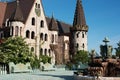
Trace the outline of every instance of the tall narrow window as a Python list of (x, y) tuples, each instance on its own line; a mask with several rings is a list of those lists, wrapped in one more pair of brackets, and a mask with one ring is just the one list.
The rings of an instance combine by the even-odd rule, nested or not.
[(19, 29), (17, 25), (15, 28), (15, 36), (18, 36)]
[(85, 46), (83, 42), (82, 48), (83, 46), (83, 50)]
[(79, 44), (77, 42), (76, 48), (79, 48)]
[(35, 38), (35, 34), (33, 30), (31, 34), (31, 39), (34, 39)]
[(3, 38), (4, 36), (2, 32), (0, 35), (0, 38)]
[(40, 25), (42, 27), (44, 27), (44, 21), (42, 19)]
[(45, 41), (49, 40), (48, 39), (48, 35), (46, 33), (45, 35)]
[(22, 36), (22, 27), (20, 27), (20, 36)]
[(44, 52), (45, 56), (47, 56), (47, 50), (46, 48)]
[(32, 21), (32, 25), (35, 25), (35, 18), (33, 16)]
[(36, 9), (37, 7), (37, 2), (35, 5)]
[(40, 8), (40, 4), (38, 4), (38, 8)]
[(52, 41), (50, 42), (54, 43), (54, 35), (52, 35), (52, 40), (51, 38)]
[(84, 33), (82, 31), (82, 38), (84, 38)]
[(48, 50), (49, 53), (49, 56), (51, 56), (51, 50), (49, 48), (49, 52)]
[(13, 36), (13, 34), (14, 30), (13, 25), (10, 30), (10, 35)]
[(26, 32), (26, 38), (29, 38), (30, 36), (30, 31), (28, 29)]
[(31, 47), (31, 52), (34, 52), (34, 47)]
[(43, 49), (41, 47), (40, 51), (40, 55), (43, 55)]
[(43, 33), (41, 33), (40, 36), (40, 40), (43, 40)]
[(57, 43), (58, 42), (58, 38), (56, 34), (55, 36), (55, 42)]

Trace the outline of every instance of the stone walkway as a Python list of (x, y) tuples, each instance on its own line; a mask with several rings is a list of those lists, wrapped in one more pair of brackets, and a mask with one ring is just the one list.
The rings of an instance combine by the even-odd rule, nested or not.
[(73, 80), (73, 71), (64, 71), (59, 70), (55, 71), (51, 71), (45, 72), (40, 72), (36, 71), (38, 72), (28, 73), (20, 73), (14, 74), (0, 75), (0, 80)]

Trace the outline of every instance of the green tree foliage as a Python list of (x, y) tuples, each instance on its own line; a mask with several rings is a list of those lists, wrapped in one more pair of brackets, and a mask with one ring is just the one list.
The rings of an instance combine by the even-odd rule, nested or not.
[(89, 54), (91, 58), (90, 62), (93, 62), (93, 60), (96, 55), (96, 53), (94, 49), (92, 50), (91, 51)]
[(120, 59), (120, 40), (117, 44), (117, 46), (119, 47), (115, 48), (116, 53), (116, 57), (117, 55)]
[(39, 69), (40, 67), (40, 59), (35, 55), (36, 56), (32, 56), (34, 57), (31, 62), (31, 65), (32, 69)]
[(11, 37), (6, 40), (4, 40), (4, 41), (0, 46), (0, 51), (1, 49), (0, 54), (0, 62), (9, 63), (10, 62), (14, 62), (15, 64), (20, 63), (24, 63), (29, 62), (33, 59), (32, 54), (33, 53), (29, 51), (29, 47), (28, 46), (22, 37)]
[(45, 63), (44, 64), (48, 62), (49, 64), (51, 61), (51, 57), (43, 55), (41, 55), (40, 58), (41, 62)]
[(78, 51), (76, 55), (74, 55), (73, 60), (75, 64), (76, 64), (80, 63), (78, 62), (87, 63), (89, 59), (88, 56), (88, 52), (83, 50), (79, 50), (81, 51)]

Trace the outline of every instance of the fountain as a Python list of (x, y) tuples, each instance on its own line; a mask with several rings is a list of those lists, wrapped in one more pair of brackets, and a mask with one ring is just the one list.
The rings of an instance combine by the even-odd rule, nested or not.
[(90, 63), (89, 64), (90, 67), (88, 69), (90, 75), (92, 76), (96, 76), (109, 77), (118, 77), (120, 73), (119, 71), (120, 69), (120, 59), (113, 59), (112, 57), (112, 53), (113, 49), (111, 45), (108, 45), (108, 42), (111, 42), (107, 39), (109, 38), (106, 38), (102, 41), (106, 44), (104, 45), (100, 45), (100, 51), (101, 57), (93, 57), (92, 55), (91, 59), (92, 59)]

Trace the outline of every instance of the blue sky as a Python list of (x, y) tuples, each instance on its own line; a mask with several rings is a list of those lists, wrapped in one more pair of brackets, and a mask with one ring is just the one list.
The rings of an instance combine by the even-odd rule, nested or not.
[[(120, 40), (120, 0), (82, 0), (82, 2), (86, 19), (87, 25), (89, 26), (88, 37), (88, 46), (89, 50), (94, 49), (96, 49), (97, 53), (99, 53), (99, 46), (104, 43), (101, 41), (105, 38), (103, 37), (107, 37), (109, 38), (111, 42), (109, 44), (114, 46), (112, 47), (116, 47), (116, 42), (117, 44)], [(57, 19), (65, 22), (71, 24), (73, 23), (74, 11), (75, 13), (76, 0), (53, 0), (47, 1), (49, 0), (42, 0), (45, 12), (46, 15), (50, 17), (51, 17), (52, 13), (54, 13), (54, 17), (57, 18)]]
[[(89, 26), (88, 37), (88, 46), (89, 50), (94, 49), (99, 53), (99, 48), (100, 44), (103, 44), (102, 40), (107, 36), (110, 40), (111, 42), (109, 44), (114, 46), (112, 47), (116, 47), (116, 42), (117, 44), (119, 40), (120, 41), (120, 10), (120, 0), (82, 0), (82, 2), (86, 19), (87, 25)], [(71, 24), (73, 23), (74, 11), (75, 13), (76, 0), (42, 0), (43, 5), (45, 13), (45, 15), (51, 17), (53, 12), (55, 18), (61, 21), (65, 22), (69, 24)]]

